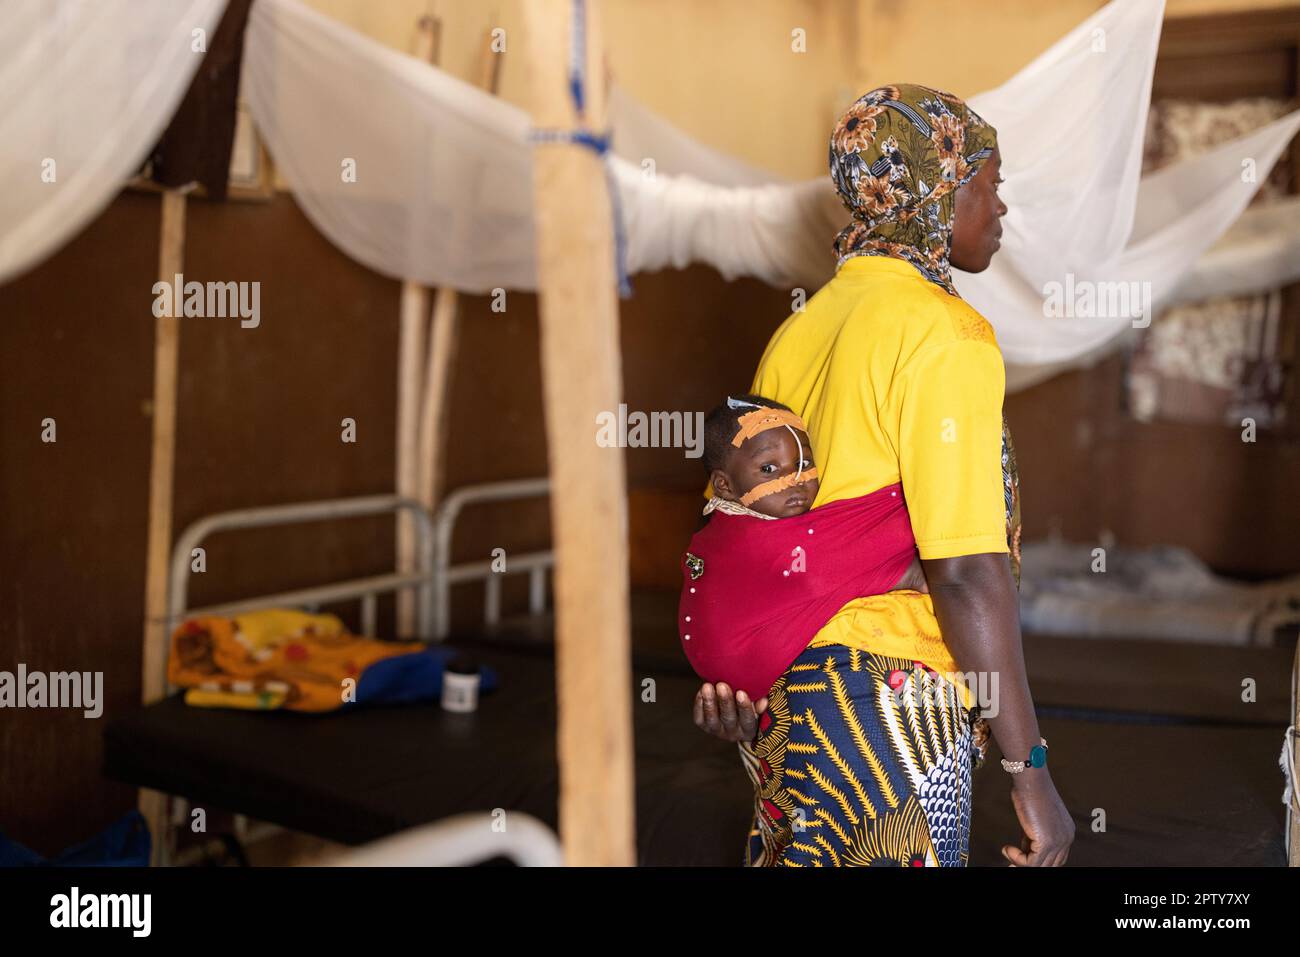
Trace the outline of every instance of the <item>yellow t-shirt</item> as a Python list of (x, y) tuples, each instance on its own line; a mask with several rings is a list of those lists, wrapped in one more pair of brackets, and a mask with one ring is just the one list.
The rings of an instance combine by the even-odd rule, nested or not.
[[(972, 307), (930, 282), (907, 262), (883, 257), (854, 257), (774, 334), (759, 365), (752, 391), (790, 406), (807, 424), (821, 483), (815, 506), (864, 495), (901, 481), (919, 553), (923, 560), (1008, 551), (1001, 456), (1004, 364), (991, 327)], [(906, 591), (852, 600), (819, 632), (810, 646), (832, 644), (921, 661), (942, 674), (956, 672), (958, 667), (941, 637), (929, 595)]]

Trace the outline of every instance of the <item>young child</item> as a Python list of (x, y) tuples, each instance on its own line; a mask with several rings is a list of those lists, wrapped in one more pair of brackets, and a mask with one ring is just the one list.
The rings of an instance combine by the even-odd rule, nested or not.
[(927, 591), (900, 486), (895, 484), (863, 497), (835, 502), (811, 510), (818, 491), (817, 472), (805, 425), (788, 407), (760, 396), (746, 395), (729, 399), (707, 415), (704, 430), (704, 461), (714, 492), (705, 509), (709, 523), (693, 537), (683, 561), (684, 584), (678, 617), (684, 651), (699, 675), (708, 682), (722, 681), (758, 700), (831, 618), (850, 600), (896, 590)]
[[(730, 514), (747, 514), (764, 519), (792, 517), (809, 511), (820, 487), (810, 441), (802, 423), (786, 405), (759, 396), (746, 395), (736, 399), (731, 397), (710, 412), (705, 421), (705, 444), (703, 458), (714, 494), (705, 508), (705, 515), (720, 508)], [(744, 440), (738, 447), (733, 444), (741, 414), (763, 408), (789, 413), (791, 423), (780, 429), (768, 428)], [(888, 591), (911, 590), (929, 593), (919, 557), (914, 557), (904, 574)]]

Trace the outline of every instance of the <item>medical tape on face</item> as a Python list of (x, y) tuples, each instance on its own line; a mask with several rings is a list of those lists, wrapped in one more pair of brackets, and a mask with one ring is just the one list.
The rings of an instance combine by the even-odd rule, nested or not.
[(742, 505), (747, 507), (760, 499), (785, 490), (794, 486), (818, 478), (816, 467), (797, 473), (791, 473), (781, 478), (762, 483), (756, 486), (743, 496), (740, 501)]
[(802, 482), (817, 477), (816, 468), (809, 469), (806, 476), (802, 467), (804, 453), (798, 432), (808, 431), (801, 418), (788, 410), (765, 407), (758, 407), (753, 411), (739, 417), (738, 421), (739, 429), (732, 441), (733, 446), (738, 447), (745, 441), (769, 429), (783, 427), (790, 431), (796, 442), (798, 450), (797, 471), (784, 477), (759, 484), (742, 497), (741, 504), (747, 507), (759, 499), (782, 491)]
[(759, 407), (741, 416), (737, 421), (739, 429), (731, 444), (737, 448), (750, 438), (769, 429), (783, 426), (788, 428), (793, 427), (806, 433), (806, 426), (798, 416), (787, 410), (763, 407)]

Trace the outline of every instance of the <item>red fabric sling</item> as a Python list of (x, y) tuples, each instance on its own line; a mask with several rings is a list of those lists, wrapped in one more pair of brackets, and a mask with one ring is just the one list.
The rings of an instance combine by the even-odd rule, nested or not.
[(819, 631), (851, 599), (885, 593), (897, 583), (916, 555), (914, 538), (900, 483), (861, 497), (829, 503), (799, 516), (771, 520), (714, 512), (705, 528), (694, 535), (682, 564), (684, 582), (679, 609), (679, 632), (685, 654), (700, 677), (707, 682), (722, 681), (756, 699), (763, 697)]

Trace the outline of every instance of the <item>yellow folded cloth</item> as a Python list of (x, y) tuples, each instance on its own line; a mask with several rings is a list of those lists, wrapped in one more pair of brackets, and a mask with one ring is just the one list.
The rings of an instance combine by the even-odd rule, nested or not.
[(278, 609), (250, 613), (231, 618), (205, 617), (186, 620), (173, 634), (168, 673), (170, 683), (187, 689), (186, 702), (200, 707), (273, 708), (314, 712), (332, 711), (345, 704), (365, 668), (380, 660), (421, 650), (422, 645), (381, 641), (349, 634), (339, 618)]

